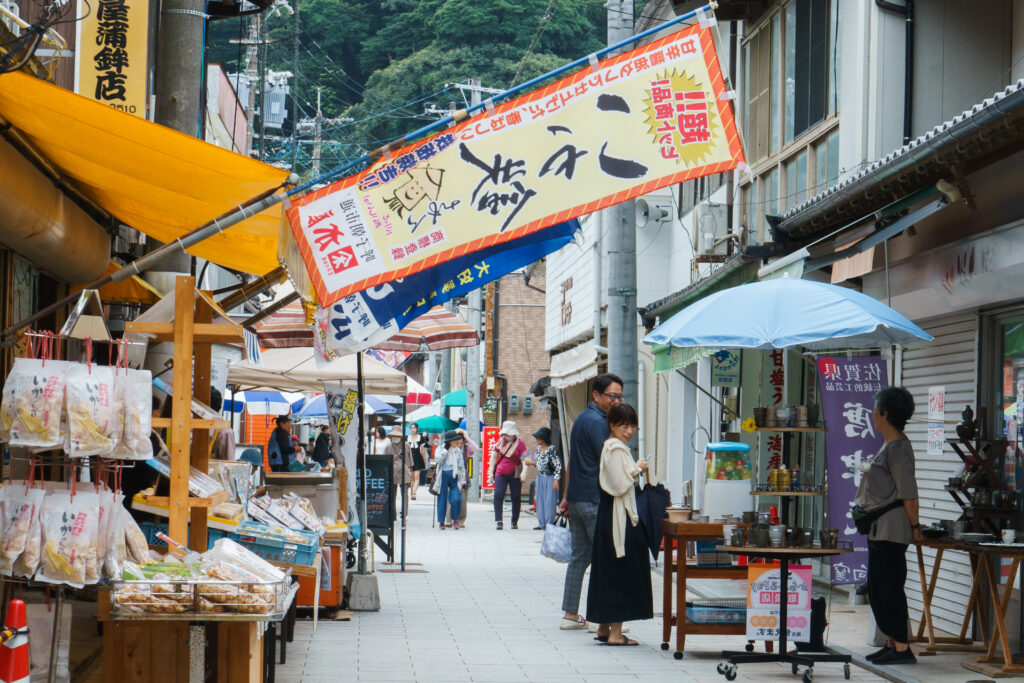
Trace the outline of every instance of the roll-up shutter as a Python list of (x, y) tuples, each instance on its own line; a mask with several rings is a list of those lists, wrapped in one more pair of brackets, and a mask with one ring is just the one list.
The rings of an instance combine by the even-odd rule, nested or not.
[[(934, 521), (958, 518), (962, 511), (944, 488), (948, 478), (958, 471), (963, 463), (946, 442), (941, 455), (929, 455), (927, 447), (929, 387), (945, 387), (945, 434), (947, 439), (955, 435), (955, 426), (965, 405), (977, 406), (978, 315), (972, 312), (945, 316), (917, 323), (935, 337), (930, 344), (904, 351), (902, 363), (902, 383), (914, 396), (917, 411), (905, 431), (913, 445), (916, 463), (916, 476), (919, 489), (921, 523), (926, 525)], [(936, 629), (959, 634), (971, 587), (970, 558), (964, 553), (947, 551), (944, 555), (932, 603), (932, 612)], [(908, 573), (906, 587), (911, 619), (918, 622), (922, 609), (921, 591), (915, 549), (912, 545), (907, 555)], [(924, 548), (925, 566), (929, 577), (934, 562), (935, 550)]]

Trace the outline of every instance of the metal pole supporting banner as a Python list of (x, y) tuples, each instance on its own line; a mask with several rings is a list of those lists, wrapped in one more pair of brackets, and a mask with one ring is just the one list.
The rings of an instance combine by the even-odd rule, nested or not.
[(406, 436), (407, 396), (403, 396), (402, 407), (402, 434), (400, 446), (401, 472), (401, 487), (398, 494), (402, 502), (401, 507), (401, 542), (400, 555), (401, 571), (405, 572), (406, 552), (406, 520), (407, 516), (405, 491), (406, 483), (405, 474), (406, 470), (405, 457), (407, 443)]
[(360, 533), (359, 544), (359, 555), (358, 574), (367, 574), (367, 540), (368, 536), (367, 521), (367, 466), (365, 444), (365, 429), (363, 419), (364, 408), (363, 407), (364, 397), (362, 353), (356, 353), (357, 381), (357, 402), (356, 415), (358, 430), (358, 444), (357, 457), (361, 479)]
[[(466, 393), (466, 403), (465, 412), (467, 432), (472, 440), (478, 444), (482, 443), (480, 431), (480, 393), (481, 379), (479, 338), (481, 330), (482, 296), (481, 287), (470, 292), (468, 296), (468, 322), (478, 336), (478, 343), (467, 348)], [(467, 500), (480, 501), (482, 490), (482, 455), (477, 448), (473, 454), (472, 474), (467, 493)], [(473, 105), (479, 104), (481, 99), (480, 90), (475, 88), (471, 92), (471, 101)], [(470, 79), (470, 84), (479, 88), (481, 82), (479, 78)]]

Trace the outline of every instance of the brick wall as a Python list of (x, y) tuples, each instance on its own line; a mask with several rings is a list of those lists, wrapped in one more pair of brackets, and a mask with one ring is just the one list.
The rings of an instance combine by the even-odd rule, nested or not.
[(549, 356), (545, 350), (545, 278), (538, 268), (530, 279), (531, 288), (526, 286), (522, 275), (517, 273), (506, 276), (500, 279), (498, 314), (498, 353), (495, 362), (495, 372), (507, 377), (509, 394), (518, 394), (520, 398), (520, 412), (508, 414), (508, 419), (514, 420), (528, 445), (533, 446), (531, 434), (542, 426), (548, 426), (549, 419), (547, 410), (541, 410), (539, 398), (533, 396), (533, 414), (528, 416), (522, 414), (522, 397), (531, 396), (530, 387), (537, 380), (549, 374), (550, 365)]

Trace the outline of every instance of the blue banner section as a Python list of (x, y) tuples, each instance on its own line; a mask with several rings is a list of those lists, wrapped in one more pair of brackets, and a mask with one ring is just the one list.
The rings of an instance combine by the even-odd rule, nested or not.
[(536, 261), (568, 244), (580, 225), (575, 219), (542, 230), (506, 244), (487, 248), (437, 265), (408, 277), (350, 295), (317, 313), (316, 345), (325, 347), (318, 357), (358, 352), (383, 342), (409, 323), (432, 308), (487, 284), (507, 274)]

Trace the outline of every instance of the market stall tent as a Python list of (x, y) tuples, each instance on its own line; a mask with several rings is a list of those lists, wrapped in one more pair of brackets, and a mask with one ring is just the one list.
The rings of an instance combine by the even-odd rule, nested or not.
[[(260, 366), (248, 361), (239, 361), (228, 366), (228, 383), (247, 390), (271, 390), (309, 392), (322, 392), (324, 381), (353, 381), (357, 380), (356, 354), (340, 357), (318, 368), (312, 347), (268, 349), (262, 352)], [(405, 374), (363, 354), (363, 377), (365, 392), (406, 395), (408, 378)]]

